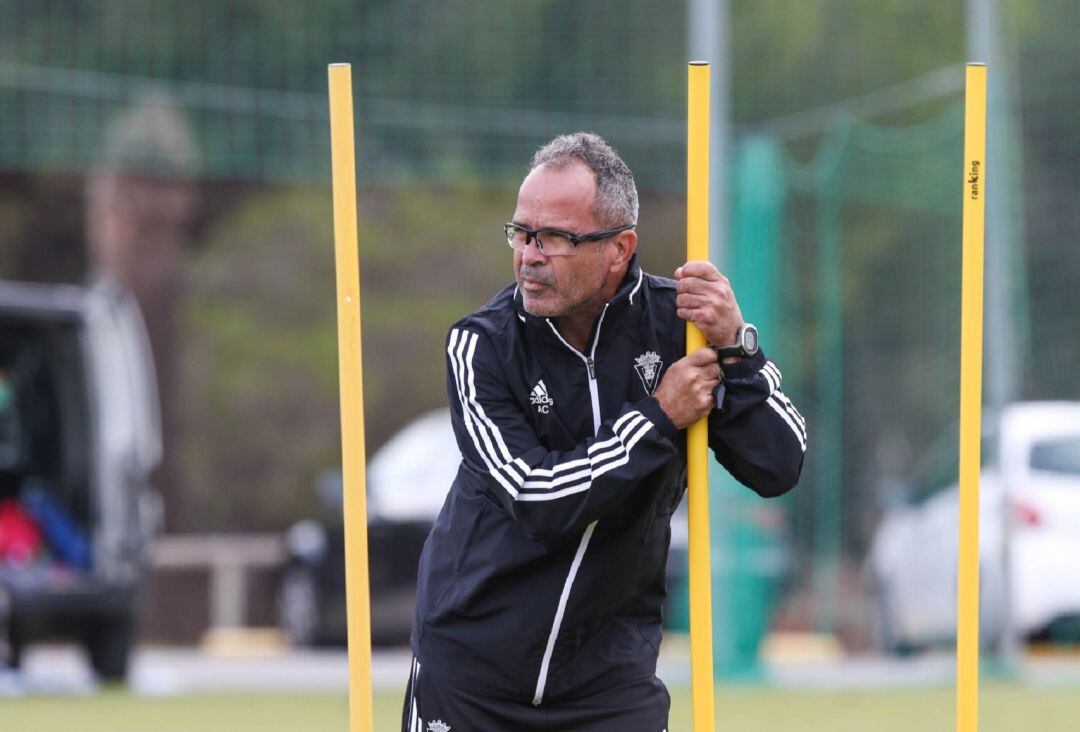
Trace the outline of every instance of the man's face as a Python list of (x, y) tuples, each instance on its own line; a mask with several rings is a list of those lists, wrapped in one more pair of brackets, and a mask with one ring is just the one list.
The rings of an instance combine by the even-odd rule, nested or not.
[[(612, 258), (606, 250), (608, 241), (581, 243), (570, 256), (544, 256), (533, 239), (524, 252), (514, 252), (515, 278), (522, 294), (524, 307), (531, 315), (556, 318), (580, 314), (592, 317), (605, 299), (603, 290), (611, 269)], [(576, 163), (560, 169), (542, 165), (530, 172), (521, 185), (512, 222), (532, 229), (553, 228), (581, 235), (604, 229), (593, 217), (591, 210), (595, 195), (595, 176), (585, 164)]]

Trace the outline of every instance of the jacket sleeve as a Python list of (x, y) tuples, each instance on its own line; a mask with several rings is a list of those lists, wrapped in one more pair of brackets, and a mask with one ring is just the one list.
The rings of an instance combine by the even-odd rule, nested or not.
[(776, 364), (760, 352), (753, 357), (724, 367), (724, 397), (720, 408), (713, 410), (709, 419), (709, 441), (718, 461), (740, 482), (764, 497), (780, 496), (795, 486), (801, 472), (807, 437), (805, 420), (781, 389), (781, 374)]
[(448, 390), (453, 426), (463, 459), (461, 468), (482, 484), (490, 496), (519, 524), (526, 535), (548, 545), (558, 545), (571, 536), (576, 538), (588, 525), (614, 508), (651, 473), (667, 464), (676, 454), (676, 429), (651, 396), (623, 407), (619, 415), (600, 424), (597, 434), (562, 452), (543, 447), (520, 403), (513, 397), (502, 367), (486, 335), (463, 328), (453, 328), (447, 340)]

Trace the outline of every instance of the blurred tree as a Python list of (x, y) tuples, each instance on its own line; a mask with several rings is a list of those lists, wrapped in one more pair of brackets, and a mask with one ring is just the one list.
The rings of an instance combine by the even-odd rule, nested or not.
[[(339, 462), (337, 353), (330, 199), (327, 191), (280, 190), (256, 194), (220, 219), (207, 233), (207, 246), (191, 261), (183, 341), (184, 473), (195, 511), (178, 518), (186, 530), (279, 528), (311, 507), (313, 479), (320, 470)], [(504, 192), (470, 189), (450, 191), (361, 191), (361, 235), (366, 423), (368, 449), (376, 449), (389, 435), (421, 411), (445, 404), (443, 348), (446, 329), (456, 318), (477, 307), (509, 279), (509, 254), (496, 236), (510, 202)], [(477, 232), (463, 241), (461, 232)]]
[(203, 249), (189, 260), (186, 275), (188, 285), (181, 322), (181, 415), (185, 438), (180, 448), (189, 510), (175, 517), (174, 527), (189, 531), (281, 527), (286, 516), (299, 514), (307, 505), (303, 493), (315, 469), (334, 460), (338, 430), (336, 406), (336, 335), (333, 307), (333, 258), (328, 248), (330, 216), (328, 199), (289, 191), (257, 194), (210, 226)]

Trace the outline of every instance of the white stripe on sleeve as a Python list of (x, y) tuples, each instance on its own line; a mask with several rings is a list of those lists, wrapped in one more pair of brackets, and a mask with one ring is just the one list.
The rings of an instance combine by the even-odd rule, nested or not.
[(612, 426), (614, 435), (606, 440), (592, 444), (587, 451), (587, 457), (574, 459), (546, 468), (531, 469), (523, 460), (512, 456), (498, 426), (486, 413), (477, 396), (473, 363), (479, 335), (465, 330), (453, 329), (447, 349), (467, 431), (476, 450), (489, 472), (515, 500), (530, 501), (551, 500), (590, 489), (593, 479), (629, 462), (629, 451), (654, 425), (642, 414), (635, 410), (622, 415)]
[(468, 333), (456, 329), (452, 331), (448, 350), (455, 379), (456, 386), (461, 404), (463, 420), (477, 452), (488, 468), (490, 473), (513, 497), (517, 496), (517, 486), (506, 477), (500, 469), (497, 458), (493, 459), (494, 448), (482, 424), (477, 421), (471, 408), (465, 362), (463, 358), (463, 353)]
[(801, 414), (787, 396), (782, 392), (778, 391), (774, 396), (778, 399), (788, 412), (796, 421), (801, 426), (804, 437), (806, 436), (806, 425), (805, 420)]
[[(653, 423), (636, 411), (625, 414), (617, 423), (619, 427), (614, 438), (592, 445), (589, 450), (588, 467), (572, 474), (544, 479), (530, 477), (522, 487), (522, 491), (517, 498), (518, 501), (541, 501), (552, 500), (588, 490), (595, 479), (608, 472), (629, 462), (629, 452), (645, 434), (653, 427)], [(596, 447), (608, 447), (614, 441), (619, 444), (607, 452), (597, 452)], [(581, 464), (584, 460), (576, 460), (574, 464)], [(529, 489), (539, 492), (525, 492)]]
[(769, 394), (771, 395), (780, 389), (781, 385), (781, 380), (778, 374), (771, 368), (772, 364), (771, 362), (767, 362), (760, 372), (769, 384)]
[(469, 399), (481, 421), (488, 426), (499, 449), (499, 456), (502, 462), (510, 462), (512, 457), (504, 442), (499, 429), (495, 423), (487, 417), (480, 402), (477, 400), (472, 363), (475, 350), (479, 338), (478, 334), (471, 334), (466, 362), (466, 370), (468, 375)]
[(776, 400), (775, 396), (771, 396), (765, 401), (788, 425), (794, 433), (797, 438), (803, 452), (805, 452), (806, 446), (805, 439), (802, 433), (784, 407)]

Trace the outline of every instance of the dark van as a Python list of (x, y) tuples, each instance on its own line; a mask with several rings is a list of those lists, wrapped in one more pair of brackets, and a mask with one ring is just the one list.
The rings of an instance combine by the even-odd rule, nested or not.
[(61, 637), (83, 643), (94, 671), (105, 680), (122, 680), (127, 672), (140, 589), (149, 565), (152, 538), (160, 522), (160, 498), (147, 481), (161, 454), (159, 406), (151, 354), (143, 321), (132, 295), (106, 282), (89, 287), (0, 282), (0, 661), (17, 668), (26, 645), (36, 639)]

